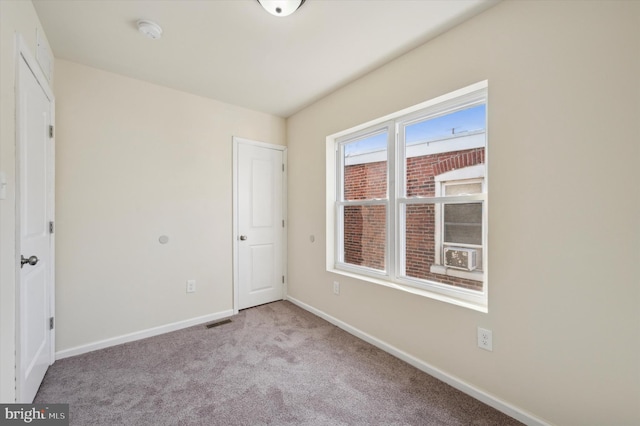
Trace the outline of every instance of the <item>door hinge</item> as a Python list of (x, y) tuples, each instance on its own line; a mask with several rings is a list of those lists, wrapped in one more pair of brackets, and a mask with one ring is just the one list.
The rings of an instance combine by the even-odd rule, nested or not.
[(285, 221), (283, 218), (282, 222), (282, 226), (284, 229), (285, 225)]
[(54, 137), (54, 127), (55, 126), (51, 125), (49, 127), (49, 137), (52, 138)]
[(49, 322), (49, 329), (52, 330), (54, 329), (54, 317), (50, 317)]
[(49, 223), (49, 230), (50, 234), (53, 234), (54, 232), (54, 223), (55, 222), (51, 221)]
[(284, 285), (285, 281), (285, 277), (283, 274), (282, 278), (282, 282)]
[(285, 169), (285, 166), (283, 162), (282, 166), (282, 170), (284, 173)]

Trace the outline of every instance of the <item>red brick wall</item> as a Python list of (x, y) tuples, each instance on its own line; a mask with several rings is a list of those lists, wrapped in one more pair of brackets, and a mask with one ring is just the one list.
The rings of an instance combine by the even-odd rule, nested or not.
[(387, 162), (384, 161), (354, 165), (345, 167), (344, 200), (358, 200), (378, 198), (387, 198)]
[[(345, 262), (381, 270), (385, 270), (386, 230), (386, 215), (385, 206), (346, 206), (344, 210), (344, 219), (345, 233), (344, 238)], [(382, 161), (345, 167), (345, 175), (344, 196), (345, 200), (360, 200), (387, 197), (387, 161)]]
[[(406, 212), (406, 254), (406, 276), (419, 278), (477, 290), (482, 290), (482, 282), (430, 273), (430, 268), (435, 260), (435, 205), (407, 205)], [(384, 206), (345, 206), (344, 219), (344, 238), (345, 262), (384, 270), (384, 263), (386, 242)], [(474, 149), (408, 158), (406, 182), (408, 196), (435, 196), (435, 176), (452, 170), (485, 163), (484, 148)], [(386, 161), (354, 165), (345, 167), (345, 200), (353, 200), (387, 197), (386, 178)]]
[(426, 156), (407, 158), (407, 196), (435, 196), (435, 187), (434, 176), (453, 170), (484, 163), (484, 147), (474, 149), (437, 154)]
[(379, 270), (385, 270), (386, 232), (386, 206), (379, 206), (346, 206), (344, 211), (345, 233), (344, 239), (345, 261), (347, 263), (373, 268)]

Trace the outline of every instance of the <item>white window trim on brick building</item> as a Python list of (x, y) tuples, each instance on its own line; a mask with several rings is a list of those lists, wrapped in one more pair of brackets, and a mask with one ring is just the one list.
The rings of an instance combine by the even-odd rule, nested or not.
[[(444, 244), (443, 237), (443, 212), (441, 207), (435, 210), (435, 263), (430, 267), (431, 272), (451, 276), (479, 281), (483, 281), (484, 260), (486, 256), (482, 256), (482, 263), (479, 271), (467, 271), (445, 267), (442, 257)], [(482, 164), (449, 171), (441, 174), (434, 177), (436, 184), (435, 192), (437, 197), (443, 196), (445, 187), (449, 185), (472, 183), (480, 183), (482, 186), (482, 192), (486, 194), (485, 175), (485, 165)], [(483, 203), (483, 221), (482, 226), (486, 228), (486, 203)], [(486, 240), (482, 246), (486, 248)]]
[[(446, 172), (437, 177), (435, 197), (406, 197), (404, 187), (405, 159), (403, 136), (404, 126), (419, 119), (447, 114), (477, 104), (486, 104), (488, 82), (484, 81), (327, 137), (327, 217), (326, 221), (327, 233), (326, 259), (328, 271), (334, 273), (351, 277), (480, 311), (487, 312), (488, 283), (486, 278), (488, 253), (487, 240), (487, 179), (486, 175), (487, 157), (486, 131), (466, 135), (455, 142), (460, 150), (485, 146), (485, 159), (483, 164)], [(483, 282), (482, 291), (467, 289), (447, 284), (408, 277), (404, 273), (403, 223), (399, 223), (403, 206), (414, 204), (440, 204), (444, 202), (479, 202), (483, 203), (482, 214), (482, 270), (473, 272), (458, 270), (442, 266), (442, 239), (441, 230), (437, 232), (436, 260), (431, 272), (475, 280)], [(345, 263), (343, 257), (343, 236), (341, 208), (351, 203), (342, 199), (342, 175), (346, 161), (357, 161), (353, 159), (345, 160), (340, 147), (350, 141), (386, 128), (390, 130), (387, 151), (388, 198), (360, 201), (357, 205), (373, 205), (382, 204), (387, 206), (386, 246), (385, 271)], [(471, 179), (483, 183), (483, 193), (444, 198), (442, 189), (446, 182)], [(432, 153), (444, 148), (436, 140), (420, 145), (407, 147), (406, 157), (425, 155), (408, 151), (415, 150), (427, 150)], [(368, 161), (380, 161), (380, 153), (372, 152), (365, 154), (371, 157)], [(442, 226), (439, 222), (436, 229)]]

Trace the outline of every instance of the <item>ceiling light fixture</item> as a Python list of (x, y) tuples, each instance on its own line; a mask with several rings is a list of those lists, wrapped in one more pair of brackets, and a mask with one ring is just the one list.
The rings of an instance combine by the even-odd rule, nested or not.
[(306, 0), (257, 0), (262, 6), (266, 11), (275, 16), (282, 17), (287, 16), (291, 14), (297, 10)]
[(137, 25), (140, 32), (141, 33), (149, 38), (156, 40), (161, 38), (163, 31), (161, 27), (154, 22), (147, 20), (138, 20)]

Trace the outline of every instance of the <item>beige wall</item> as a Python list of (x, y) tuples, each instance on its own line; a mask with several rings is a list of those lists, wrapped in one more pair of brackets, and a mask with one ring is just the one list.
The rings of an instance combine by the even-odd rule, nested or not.
[(15, 306), (16, 302), (15, 281), (16, 256), (15, 251), (15, 146), (15, 104), (16, 34), (21, 34), (31, 54), (36, 55), (36, 31), (44, 33), (31, 1), (0, 0), (0, 170), (7, 175), (7, 200), (0, 200), (0, 402), (15, 402)]
[[(283, 119), (113, 74), (62, 60), (56, 60), (57, 136), (57, 200), (56, 219), (57, 251), (56, 350), (60, 351), (160, 326), (232, 309), (232, 135), (277, 144), (285, 144), (285, 123)], [(185, 293), (187, 279), (197, 280), (197, 293)], [(161, 245), (157, 239), (162, 235), (169, 236), (169, 244)]]
[[(640, 2), (568, 2), (506, 1), (290, 117), (287, 124), (289, 155), (289, 295), (361, 330), (544, 421), (560, 425), (624, 425), (640, 423), (640, 269), (640, 192), (637, 185), (640, 180)], [(326, 136), (484, 79), (489, 79), (489, 311), (488, 315), (325, 271), (325, 173), (324, 164)], [(489, 353), (476, 347), (476, 326), (493, 329), (494, 351)], [(341, 295), (332, 295), (332, 281), (341, 281)]]
[[(639, 424), (640, 366), (640, 271), (640, 229), (639, 152), (640, 88), (640, 2), (529, 2), (505, 2), (292, 116), (285, 127), (282, 119), (59, 60), (56, 64), (57, 178), (57, 351), (232, 308), (231, 215), (231, 135), (281, 144), (289, 143), (289, 294), (464, 381), (555, 425)], [(326, 272), (324, 238), (325, 136), (484, 79), (489, 79), (489, 163), (490, 205), (489, 314), (484, 314)], [(13, 401), (15, 301), (14, 204), (15, 133), (14, 118), (14, 31), (20, 31), (34, 54), (38, 19), (30, 2), (0, 0), (0, 169), (9, 177), (9, 198), (0, 203), (0, 401)], [(494, 330), (494, 352), (488, 353), (475, 347), (476, 326)], [(185, 294), (185, 280), (197, 279), (198, 292)], [(332, 295), (331, 282), (341, 281), (341, 296)], [(159, 245), (158, 236), (169, 235), (169, 245)]]

